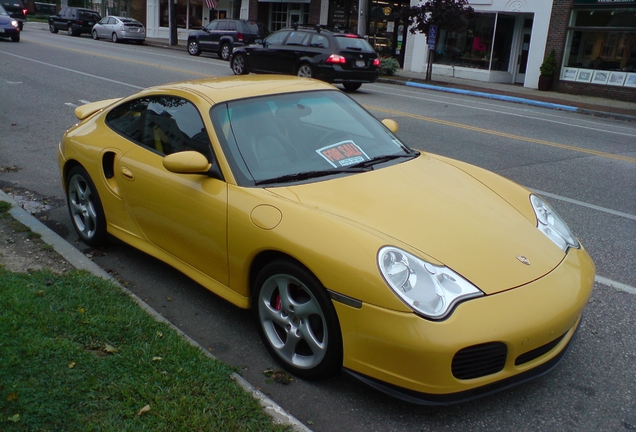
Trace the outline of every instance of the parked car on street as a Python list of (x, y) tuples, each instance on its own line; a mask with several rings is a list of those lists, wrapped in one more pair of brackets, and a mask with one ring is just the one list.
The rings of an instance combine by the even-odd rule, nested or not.
[(572, 342), (594, 284), (595, 264), (565, 223), (542, 197), (494, 173), (457, 160), (411, 149), (396, 136), (398, 125), (394, 119), (378, 120), (341, 90), (319, 80), (284, 76), (242, 76), (204, 79), (156, 86), (129, 96), (90, 103), (74, 109), (78, 122), (62, 136), (57, 155), (69, 216), (80, 239), (90, 245), (104, 244), (111, 235), (175, 267), (208, 289), (240, 308), (251, 308), (254, 323), (272, 357), (295, 376), (311, 379), (337, 375), (342, 369), (386, 393), (415, 403), (446, 404), (472, 399), (540, 376), (559, 364)]
[(20, 29), (18, 21), (10, 16), (6, 10), (0, 5), (0, 37), (5, 38), (10, 38), (14, 42), (20, 42)]
[(358, 89), (362, 84), (375, 82), (379, 76), (380, 60), (377, 54), (367, 41), (359, 35), (346, 33), (337, 33), (319, 27), (311, 28), (301, 28), (297, 27), (276, 31), (259, 43), (235, 49), (231, 56), (230, 65), (234, 73), (238, 75), (256, 72), (279, 73), (319, 79), (329, 83), (338, 83), (343, 85), (346, 90), (353, 91)]
[(0, 4), (12, 19), (13, 18), (18, 21), (19, 29), (21, 31), (23, 30), (23, 26), (26, 21), (27, 10), (22, 3), (21, 0), (0, 0)]
[(51, 33), (56, 33), (61, 30), (67, 32), (69, 36), (78, 36), (82, 34), (90, 34), (94, 25), (102, 19), (99, 13), (93, 10), (89, 9), (74, 7), (62, 7), (58, 14), (52, 15), (49, 18), (49, 29)]
[(125, 41), (134, 41), (138, 44), (143, 44), (146, 37), (145, 29), (142, 23), (132, 18), (113, 16), (108, 16), (103, 18), (97, 23), (94, 26), (91, 33), (93, 39), (97, 40), (100, 38), (107, 38), (111, 40), (115, 43)]
[(206, 26), (199, 30), (191, 32), (188, 36), (187, 45), (187, 50), (190, 55), (198, 56), (203, 52), (212, 52), (217, 54), (223, 60), (229, 60), (232, 49), (248, 44), (255, 43), (257, 40), (266, 36), (263, 32), (265, 26), (259, 26), (258, 23), (235, 19), (221, 19), (213, 21)]

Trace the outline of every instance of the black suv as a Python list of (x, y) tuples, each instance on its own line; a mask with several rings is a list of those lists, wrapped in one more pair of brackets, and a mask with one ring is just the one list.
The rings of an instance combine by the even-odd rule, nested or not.
[(240, 46), (253, 43), (266, 36), (263, 26), (259, 26), (257, 23), (244, 20), (230, 19), (222, 19), (213, 21), (201, 29), (190, 33), (188, 37), (187, 46), (188, 53), (196, 56), (200, 55), (203, 51), (217, 53), (220, 58), (227, 61), (229, 59), (233, 49)]
[(102, 19), (99, 13), (93, 10), (75, 7), (63, 7), (58, 14), (52, 15), (49, 18), (49, 28), (52, 33), (56, 33), (60, 30), (65, 31), (71, 36), (78, 36), (84, 33), (90, 34), (94, 25)]
[(0, 0), (0, 3), (10, 17), (18, 21), (19, 30), (22, 31), (26, 18), (27, 9), (25, 8), (20, 0)]
[(379, 76), (380, 59), (375, 51), (365, 39), (356, 34), (334, 32), (319, 26), (313, 28), (292, 28), (280, 30), (271, 34), (260, 43), (235, 49), (231, 56), (230, 65), (234, 73), (238, 75), (253, 72), (261, 72), (287, 74), (319, 79), (329, 83), (341, 83), (347, 91), (355, 91), (364, 83), (374, 83)]

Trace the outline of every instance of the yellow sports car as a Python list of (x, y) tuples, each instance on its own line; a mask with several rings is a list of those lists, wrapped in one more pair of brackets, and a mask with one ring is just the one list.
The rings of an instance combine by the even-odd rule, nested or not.
[(594, 263), (562, 220), (541, 197), (493, 173), (459, 161), (412, 150), (396, 138), (397, 123), (389, 118), (380, 122), (340, 90), (319, 81), (293, 77), (243, 76), (176, 83), (147, 89), (131, 96), (87, 104), (74, 110), (80, 122), (68, 130), (59, 144), (59, 165), (72, 221), (82, 241), (92, 245), (107, 242), (109, 234), (171, 265), (225, 299), (243, 308), (251, 308), (262, 338), (272, 356), (291, 373), (304, 378), (326, 377), (343, 369), (388, 394), (416, 403), (445, 404), (473, 398), (526, 380), (553, 368), (568, 350), (594, 282)]

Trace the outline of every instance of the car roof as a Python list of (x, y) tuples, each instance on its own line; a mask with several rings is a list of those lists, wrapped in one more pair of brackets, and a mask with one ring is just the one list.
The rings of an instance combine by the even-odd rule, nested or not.
[(192, 93), (196, 93), (206, 98), (212, 104), (247, 98), (274, 94), (322, 90), (336, 90), (333, 86), (318, 80), (288, 76), (266, 75), (251, 75), (247, 76), (235, 76), (211, 78), (173, 83), (149, 88), (148, 92), (166, 91), (177, 89)]

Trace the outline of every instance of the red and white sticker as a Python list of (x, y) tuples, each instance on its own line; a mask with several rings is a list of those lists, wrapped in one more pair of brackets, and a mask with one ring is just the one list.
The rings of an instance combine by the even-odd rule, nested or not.
[(324, 147), (315, 151), (325, 159), (334, 167), (344, 167), (368, 160), (370, 159), (363, 150), (350, 140), (346, 140), (341, 142)]

